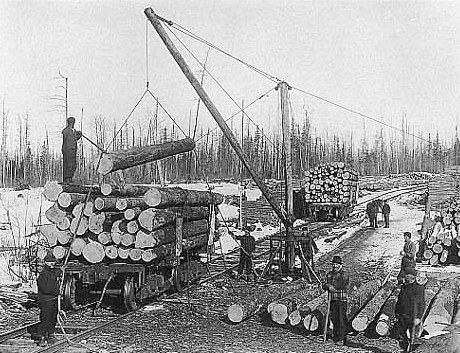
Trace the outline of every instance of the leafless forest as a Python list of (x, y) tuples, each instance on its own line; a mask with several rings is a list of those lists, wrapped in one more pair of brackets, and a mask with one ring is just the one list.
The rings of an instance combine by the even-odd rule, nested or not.
[[(460, 142), (456, 129), (449, 141), (441, 141), (436, 131), (415, 136), (406, 122), (402, 118), (400, 132), (393, 132), (393, 136), (389, 139), (385, 136), (383, 128), (377, 136), (367, 136), (358, 140), (351, 134), (347, 138), (317, 133), (306, 111), (301, 123), (293, 123), (291, 133), (293, 172), (295, 177), (302, 177), (304, 171), (321, 163), (341, 161), (358, 171), (362, 175), (377, 175), (395, 174), (416, 171), (439, 172), (448, 166), (460, 164)], [(28, 116), (17, 117), (14, 128), (9, 124), (8, 113), (4, 108), (2, 117), (1, 180), (1, 187), (16, 187), (39, 186), (52, 179), (60, 180), (62, 171), (60, 150), (51, 148), (48, 134), (38, 147), (34, 147), (30, 137), (30, 125)], [(197, 146), (193, 153), (171, 157), (161, 162), (166, 181), (187, 182), (202, 180), (231, 179), (239, 176), (248, 177), (246, 172), (240, 172), (240, 163), (228, 142), (219, 130), (197, 131), (195, 139)], [(158, 128), (155, 116), (145, 118), (149, 128), (127, 124), (117, 133), (120, 128), (102, 116), (93, 117), (93, 131), (87, 133), (99, 145), (116, 149), (134, 147), (182, 138), (182, 134), (175, 126)], [(251, 163), (262, 177), (279, 179), (283, 177), (282, 158), (282, 138), (280, 134), (269, 135), (257, 127), (250, 128), (247, 122), (243, 138), (243, 148)], [(94, 169), (98, 159), (98, 150), (87, 143), (80, 143), (76, 181), (89, 184), (98, 180)], [(124, 172), (125, 181), (133, 183), (145, 183), (160, 182), (157, 164), (152, 163), (144, 166), (132, 168)], [(19, 143), (15, 143), (13, 148), (7, 144), (7, 137), (11, 134), (16, 134)], [(241, 130), (234, 129), (235, 134), (241, 140)]]

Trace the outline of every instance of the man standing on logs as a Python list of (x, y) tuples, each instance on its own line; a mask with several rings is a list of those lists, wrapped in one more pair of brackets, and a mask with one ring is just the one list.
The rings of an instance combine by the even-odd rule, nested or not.
[(387, 200), (384, 200), (383, 202), (382, 211), (384, 219), (384, 226), (385, 228), (389, 228), (389, 215), (391, 210)]
[[(395, 334), (399, 342), (400, 347), (404, 352), (408, 352), (413, 349), (411, 342), (413, 343), (415, 336), (416, 327), (420, 325), (424, 310), (425, 305), (424, 286), (416, 283), (417, 271), (413, 268), (407, 268), (405, 278), (406, 281), (401, 288), (395, 308), (395, 315), (398, 320), (395, 327)], [(407, 336), (407, 329), (410, 333), (410, 337)]]
[(40, 322), (38, 326), (39, 346), (45, 346), (48, 344), (53, 344), (56, 340), (54, 336), (55, 324), (56, 326), (58, 311), (58, 301), (59, 289), (58, 278), (60, 274), (60, 269), (55, 268), (56, 262), (56, 258), (49, 252), (44, 259), (45, 263), (43, 269), (39, 275), (37, 280), (38, 292), (38, 301), (40, 312)]
[(415, 260), (416, 252), (416, 244), (411, 241), (411, 232), (404, 232), (404, 245), (403, 249), (400, 253), (402, 257), (401, 264), (401, 268), (399, 273), (397, 277), (399, 285), (404, 282), (406, 273), (409, 268), (415, 269), (416, 264)]
[(241, 277), (246, 269), (246, 275), (248, 280), (250, 280), (253, 274), (252, 254), (255, 249), (255, 238), (249, 233), (255, 230), (255, 226), (254, 225), (250, 226), (246, 226), (244, 229), (244, 234), (240, 235), (235, 238), (240, 241), (240, 255), (238, 273), (238, 278), (242, 278)]
[(72, 179), (74, 175), (77, 165), (76, 161), (77, 147), (77, 141), (82, 137), (82, 133), (74, 129), (75, 122), (75, 118), (69, 117), (67, 120), (67, 126), (63, 129), (62, 133), (63, 137), (62, 152), (63, 156), (63, 183), (67, 184), (72, 183)]
[[(332, 264), (332, 269), (327, 275), (326, 283), (322, 287), (329, 292), (330, 304), (330, 315), (333, 326), (333, 341), (338, 345), (346, 345), (346, 337), (348, 325), (346, 313), (347, 313), (347, 304), (348, 296), (349, 278), (348, 274), (344, 271), (342, 258), (337, 255), (333, 257)], [(324, 329), (327, 330), (328, 324), (327, 322)]]

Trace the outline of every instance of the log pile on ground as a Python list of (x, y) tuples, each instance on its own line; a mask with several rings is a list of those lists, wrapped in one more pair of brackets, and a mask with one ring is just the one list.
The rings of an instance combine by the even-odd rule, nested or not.
[(430, 227), (424, 239), (422, 239), (420, 244), (421, 250), (420, 255), (422, 263), (431, 265), (446, 264), (456, 264), (460, 263), (460, 198), (451, 198), (439, 206), (439, 216), (435, 216), (436, 219), (431, 222), (434, 226)]
[(56, 182), (49, 182), (45, 185), (43, 194), (46, 199), (55, 203), (44, 213), (51, 223), (40, 227), (41, 234), (46, 238), (55, 257), (60, 260), (68, 255), (74, 258), (81, 258), (90, 263), (97, 263), (118, 260), (137, 262), (149, 262), (171, 257), (175, 254), (176, 222), (178, 218), (183, 218), (182, 235), (182, 250), (203, 247), (207, 245), (210, 230), (209, 221), (209, 204), (221, 204), (224, 196), (212, 192), (181, 189), (177, 187), (165, 188), (142, 185), (127, 185), (123, 187), (106, 184), (99, 186), (91, 186), (60, 184)]
[(352, 204), (356, 202), (357, 196), (358, 175), (355, 171), (345, 168), (345, 164), (341, 162), (340, 163), (320, 165), (310, 170), (304, 178), (305, 199), (306, 203), (337, 203)]

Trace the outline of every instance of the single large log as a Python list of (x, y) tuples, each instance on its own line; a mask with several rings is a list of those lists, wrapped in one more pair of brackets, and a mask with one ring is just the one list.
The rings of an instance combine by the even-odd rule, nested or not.
[(157, 245), (157, 241), (156, 240), (152, 235), (141, 230), (136, 233), (134, 246), (137, 248), (142, 248), (140, 249), (147, 248), (151, 248)]
[(62, 218), (56, 223), (57, 228), (63, 231), (64, 231), (70, 228), (71, 222), (71, 218), (68, 216), (66, 216)]
[(392, 281), (387, 281), (378, 291), (366, 305), (352, 321), (352, 326), (356, 331), (361, 332), (365, 330), (368, 326), (374, 319), (378, 313), (385, 302), (392, 293), (396, 286), (396, 284)]
[(138, 217), (138, 221), (141, 227), (147, 230), (151, 231), (160, 228), (165, 225), (172, 223), (174, 223), (178, 214), (181, 214), (185, 221), (189, 221), (203, 219), (207, 219), (209, 216), (209, 211), (208, 207), (202, 206), (197, 207), (171, 208), (166, 210), (164, 209), (160, 209), (150, 208), (143, 211), (141, 213)]
[(57, 234), (57, 242), (63, 245), (67, 245), (71, 241), (73, 236), (72, 235), (70, 231), (65, 230), (63, 231), (59, 231)]
[(376, 325), (375, 332), (380, 336), (385, 336), (389, 334), (390, 329), (394, 323), (394, 314), (395, 308), (400, 290), (398, 286), (393, 292), (386, 302), (383, 306)]
[(113, 245), (110, 245), (105, 247), (105, 254), (107, 258), (112, 259), (112, 260), (117, 258), (118, 256), (118, 251), (117, 247)]
[(124, 218), (127, 220), (133, 220), (138, 217), (141, 212), (141, 208), (139, 207), (135, 207), (133, 208), (129, 208), (124, 211)]
[(105, 255), (105, 250), (103, 245), (98, 242), (92, 241), (91, 240), (83, 249), (82, 254), (83, 256), (88, 262), (93, 263), (98, 263), (102, 261), (104, 259)]
[(161, 144), (152, 145), (132, 148), (130, 149), (113, 151), (109, 153), (104, 153), (98, 165), (97, 171), (101, 174), (105, 175), (111, 172), (151, 162), (171, 156), (193, 150), (195, 147), (195, 143), (191, 138), (186, 138), (181, 140), (168, 142)]
[[(67, 208), (72, 207), (79, 203), (85, 203), (87, 196), (86, 194), (84, 194), (63, 192), (59, 195), (57, 202), (61, 208)], [(87, 201), (91, 201), (95, 199), (95, 197), (94, 196), (90, 196)]]
[(323, 329), (326, 314), (327, 310), (327, 301), (328, 295), (326, 291), (318, 297), (301, 306), (299, 310), (302, 316), (304, 317), (303, 322), (303, 326), (307, 331), (312, 332), (316, 332), (319, 328)]
[(312, 285), (307, 281), (297, 281), (298, 285), (293, 289), (293, 293), (273, 303), (272, 303), (270, 312), (271, 320), (279, 324), (285, 324), (287, 319), (291, 313), (299, 308), (300, 304), (305, 302), (309, 300), (313, 297), (316, 297), (324, 291), (316, 285)]
[(57, 201), (60, 194), (63, 190), (62, 185), (60, 184), (56, 181), (49, 181), (45, 184), (42, 195), (49, 201), (53, 202)]
[(68, 249), (62, 246), (58, 245), (59, 246), (55, 246), (52, 251), (56, 259), (61, 259), (65, 257), (67, 253)]
[(289, 290), (291, 285), (297, 285), (297, 281), (288, 284), (272, 285), (265, 287), (256, 287), (251, 294), (228, 307), (227, 312), (227, 316), (230, 321), (234, 323), (238, 323), (255, 314), (262, 308), (266, 306), (270, 303), (284, 296)]
[(223, 202), (223, 195), (206, 191), (188, 190), (176, 187), (170, 188), (163, 188), (157, 187), (151, 189), (145, 193), (144, 198), (145, 203), (152, 207), (162, 208), (174, 206), (181, 206), (186, 204), (190, 206), (205, 206), (211, 204), (215, 204), (217, 205)]
[(454, 312), (454, 307), (455, 299), (458, 293), (459, 283), (458, 279), (450, 278), (443, 286), (436, 296), (428, 315), (424, 322), (425, 330), (430, 334), (441, 331), (448, 325), (451, 323)]
[(360, 310), (377, 292), (380, 288), (382, 283), (380, 279), (374, 279), (363, 284), (357, 289), (351, 292), (348, 299), (347, 317), (350, 321), (357, 315)]

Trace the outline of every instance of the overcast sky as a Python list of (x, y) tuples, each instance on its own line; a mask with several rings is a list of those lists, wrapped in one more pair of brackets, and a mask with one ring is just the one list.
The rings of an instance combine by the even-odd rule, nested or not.
[[(145, 44), (146, 20), (143, 9), (151, 6), (156, 12), (262, 70), (287, 81), (291, 85), (399, 127), (404, 111), (410, 126), (417, 132), (439, 131), (443, 138), (452, 138), (460, 109), (459, 88), (460, 72), (460, 3), (433, 1), (310, 1), (296, 0), (226, 1), (204, 0), (146, 1), (13, 1), (3, 0), (0, 4), (0, 98), (5, 100), (9, 115), (9, 135), (16, 135), (15, 120), (27, 113), (31, 122), (33, 138), (37, 141), (42, 138), (46, 127), (55, 146), (60, 145), (60, 132), (64, 124), (64, 114), (52, 111), (53, 101), (46, 98), (64, 92), (57, 87), (63, 83), (55, 78), (59, 71), (69, 78), (69, 114), (77, 117), (78, 125), (83, 107), (84, 129), (90, 136), (95, 116), (102, 115), (121, 123), (132, 109), (144, 91), (146, 83), (146, 63)], [(151, 90), (188, 135), (190, 110), (196, 110), (196, 96), (151, 25), (148, 30), (149, 55), (148, 65)], [(238, 103), (244, 100), (247, 104), (275, 86), (273, 82), (214, 50), (209, 50), (208, 68)], [(300, 120), (305, 107), (311, 111), (312, 124), (320, 131), (348, 135), (353, 131), (358, 134), (364, 130), (363, 118), (344, 111), (293, 89), (290, 93), (295, 120)], [(248, 110), (248, 114), (266, 130), (275, 127), (279, 117), (277, 92), (273, 91)], [(238, 110), (208, 75), (205, 79), (205, 87), (225, 118)], [(208, 51), (208, 47), (180, 33), (174, 32), (202, 62)], [(151, 100), (145, 100), (137, 109), (130, 123), (142, 128), (148, 111), (152, 111), (154, 106)], [(199, 121), (200, 127), (212, 129), (216, 125), (203, 108)], [(178, 46), (195, 73), (199, 74), (199, 65), (176, 40)], [(381, 128), (376, 122), (366, 121), (365, 126), (369, 137)], [(170, 119), (162, 117), (162, 124), (171, 125)]]

